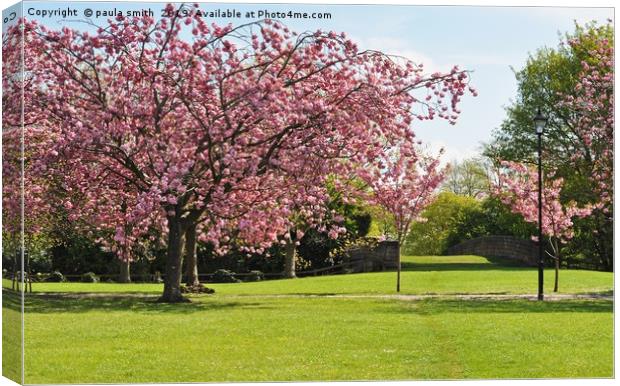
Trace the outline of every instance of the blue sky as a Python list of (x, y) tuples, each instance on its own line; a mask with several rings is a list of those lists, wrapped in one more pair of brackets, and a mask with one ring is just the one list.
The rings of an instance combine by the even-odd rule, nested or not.
[[(462, 114), (457, 125), (452, 126), (440, 121), (417, 123), (414, 129), (419, 138), (435, 149), (443, 146), (446, 150), (445, 160), (460, 159), (475, 155), (479, 149), (479, 143), (490, 139), (491, 131), (499, 125), (504, 117), (504, 108), (516, 95), (516, 83), (510, 65), (519, 70), (525, 63), (528, 54), (543, 46), (556, 47), (559, 41), (559, 33), (573, 30), (575, 20), (581, 23), (595, 19), (601, 23), (613, 18), (613, 8), (530, 7), (403, 6), (366, 5), (277, 5), (208, 3), (202, 5), (201, 9), (233, 9), (243, 12), (268, 8), (272, 11), (330, 12), (332, 16), (330, 20), (281, 20), (295, 30), (326, 29), (345, 32), (363, 48), (378, 49), (387, 53), (405, 56), (417, 62), (422, 62), (429, 71), (449, 69), (454, 64), (473, 71), (472, 84), (479, 90), (479, 96), (465, 98), (461, 106)], [(116, 3), (71, 2), (71, 8), (77, 9), (81, 19), (86, 7), (94, 10), (161, 9), (162, 3), (135, 3), (131, 5)], [(31, 7), (38, 10), (64, 8), (69, 3), (43, 2), (25, 2), (24, 11)], [(249, 19), (218, 18), (211, 21), (222, 23), (242, 23)], [(50, 26), (65, 23), (57, 18), (40, 19)], [(104, 23), (106, 18), (99, 18), (95, 22)], [(71, 23), (76, 29), (84, 24)]]

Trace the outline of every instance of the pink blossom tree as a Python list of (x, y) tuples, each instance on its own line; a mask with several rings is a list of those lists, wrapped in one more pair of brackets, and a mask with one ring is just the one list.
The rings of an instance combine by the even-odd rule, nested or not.
[[(209, 25), (197, 14), (176, 12), (173, 5), (166, 6), (171, 17), (156, 21), (148, 16), (129, 18), (120, 16), (92, 34), (67, 28), (57, 31), (27, 20), (23, 24), (24, 41), (32, 61), (25, 75), (35, 85), (27, 109), (36, 115), (35, 124), (49, 134), (50, 151), (40, 157), (44, 166), (63, 178), (63, 183), (82, 199), (65, 205), (75, 218), (85, 216), (99, 229), (112, 229), (115, 237), (106, 241), (121, 259), (131, 259), (131, 247), (154, 228), (166, 237), (167, 253), (163, 302), (184, 301), (180, 291), (182, 256), (188, 230), (210, 242), (220, 251), (232, 228), (250, 251), (261, 252), (287, 231), (291, 207), (274, 201), (272, 188), (286, 181), (286, 173), (305, 176), (301, 160), (310, 155), (316, 160), (327, 160), (322, 173), (369, 163), (382, 156), (385, 144), (412, 140), (411, 122), (439, 117), (454, 123), (459, 113), (457, 105), (467, 89), (468, 74), (455, 67), (452, 71), (424, 76), (422, 68), (409, 61), (400, 62), (376, 51), (361, 51), (343, 34), (320, 31), (298, 34), (279, 23), (267, 20), (236, 27)], [(8, 33), (21, 34), (17, 27)], [(191, 39), (181, 36), (189, 31)]]
[(599, 247), (606, 251), (601, 263), (609, 269), (613, 268), (613, 250), (604, 244), (611, 242), (613, 234), (613, 214), (614, 184), (613, 179), (614, 169), (614, 50), (613, 41), (598, 33), (598, 29), (589, 29), (586, 33), (577, 35), (574, 39), (569, 40), (569, 44), (576, 49), (587, 49), (587, 59), (581, 62), (581, 71), (578, 76), (578, 81), (573, 92), (563, 95), (559, 107), (572, 111), (568, 122), (579, 143), (571, 157), (571, 163), (590, 181), (591, 191), (590, 195), (598, 201), (591, 216), (591, 222), (599, 239)]
[[(544, 181), (542, 196), (542, 233), (548, 237), (553, 254), (548, 254), (555, 260), (555, 273), (554, 292), (558, 292), (559, 272), (561, 261), (561, 244), (565, 243), (573, 237), (573, 218), (585, 217), (591, 214), (594, 206), (588, 205), (579, 208), (575, 202), (561, 203), (561, 193), (564, 182), (562, 178), (553, 178), (553, 173), (549, 173)], [(538, 176), (536, 168), (528, 167), (523, 164), (511, 162), (503, 162), (504, 170), (500, 175), (498, 183), (495, 187), (495, 192), (500, 198), (502, 202), (510, 207), (514, 213), (521, 214), (527, 222), (538, 224)], [(544, 242), (534, 237), (535, 242)]]
[(614, 50), (613, 41), (596, 34), (596, 30), (591, 30), (586, 34), (581, 34), (567, 42), (575, 48), (588, 47), (588, 53), (589, 61), (582, 61), (580, 74), (574, 92), (563, 97), (558, 107), (569, 108), (573, 113), (570, 120), (570, 125), (582, 145), (577, 147), (571, 159), (575, 162), (585, 160), (590, 167), (589, 171), (596, 195), (600, 197), (606, 211), (609, 211), (613, 198), (614, 127)]
[(371, 191), (369, 199), (371, 203), (380, 207), (390, 215), (395, 229), (395, 237), (398, 242), (397, 284), (395, 289), (400, 292), (401, 274), (401, 246), (409, 232), (412, 224), (417, 221), (425, 221), (420, 216), (421, 212), (431, 203), (435, 196), (436, 190), (445, 177), (445, 169), (439, 166), (439, 157), (435, 158), (418, 154), (413, 147), (408, 144), (404, 144), (387, 152), (385, 157), (371, 168), (362, 172), (360, 176), (368, 185)]

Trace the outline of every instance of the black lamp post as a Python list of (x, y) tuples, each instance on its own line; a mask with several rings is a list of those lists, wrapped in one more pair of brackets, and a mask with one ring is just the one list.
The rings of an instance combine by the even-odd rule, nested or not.
[(544, 270), (543, 253), (542, 226), (542, 162), (541, 158), (542, 146), (542, 135), (547, 122), (547, 118), (541, 114), (540, 108), (533, 120), (538, 140), (538, 245), (539, 249), (538, 254), (538, 300), (542, 301), (544, 299), (543, 290), (543, 268)]

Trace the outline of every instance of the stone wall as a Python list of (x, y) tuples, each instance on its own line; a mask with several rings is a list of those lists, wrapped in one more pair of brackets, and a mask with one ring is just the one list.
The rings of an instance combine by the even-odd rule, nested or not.
[(445, 254), (448, 255), (477, 255), (487, 257), (497, 257), (517, 260), (528, 265), (536, 265), (538, 258), (538, 251), (537, 244), (530, 240), (521, 239), (511, 236), (485, 236), (466, 241), (449, 248)]
[(350, 270), (354, 272), (368, 272), (397, 269), (398, 256), (399, 250), (397, 241), (380, 241), (374, 249), (366, 246), (359, 247), (348, 251), (348, 256), (345, 262)]

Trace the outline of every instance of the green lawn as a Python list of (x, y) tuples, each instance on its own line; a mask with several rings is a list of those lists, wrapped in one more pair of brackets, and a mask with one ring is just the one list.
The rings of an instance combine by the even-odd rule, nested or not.
[[(516, 378), (613, 377), (613, 302), (608, 300), (571, 300), (540, 302), (521, 300), (457, 300), (453, 299), (401, 300), (390, 298), (318, 297), (269, 297), (268, 294), (339, 294), (393, 293), (395, 273), (389, 272), (224, 285), (213, 285), (218, 292), (214, 295), (192, 296), (192, 303), (170, 305), (153, 302), (162, 286), (146, 284), (35, 284), (35, 291), (80, 292), (116, 292), (92, 297), (60, 294), (32, 294), (26, 298), (26, 358), (25, 383), (210, 382), (229, 381), (350, 380)], [(493, 263), (479, 257), (408, 257), (403, 280), (405, 293), (535, 293), (535, 270)], [(607, 292), (613, 288), (613, 274), (582, 271), (563, 271), (560, 279), (566, 292)], [(4, 291), (4, 318), (15, 318), (19, 309), (19, 299), (9, 291)], [(146, 293), (142, 296), (120, 294), (130, 290)]]
[(19, 312), (21, 305), (20, 299), (14, 293), (3, 291), (2, 335), (2, 375), (21, 383), (21, 361), (22, 357), (21, 346), (22, 339), (21, 330), (21, 316)]

